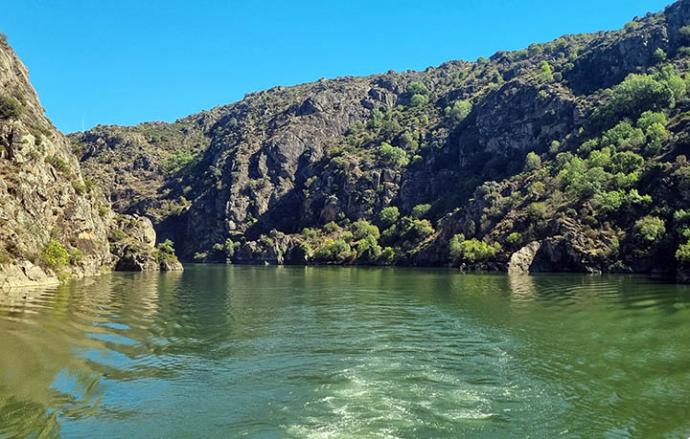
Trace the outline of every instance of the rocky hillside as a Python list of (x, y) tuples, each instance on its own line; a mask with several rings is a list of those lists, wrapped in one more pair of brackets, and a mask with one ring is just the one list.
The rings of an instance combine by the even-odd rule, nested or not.
[[(3, 36), (0, 40), (0, 287), (55, 283), (60, 279), (93, 275), (118, 264), (121, 255), (111, 252), (112, 234), (117, 235), (142, 257), (158, 259), (158, 251), (151, 242), (144, 241), (119, 229), (125, 217), (114, 213), (105, 199), (95, 187), (92, 181), (82, 176), (78, 160), (71, 152), (69, 141), (55, 129), (47, 118), (29, 81), (27, 70), (11, 49)], [(149, 229), (156, 237), (150, 224), (145, 222), (137, 230)]]
[(361, 78), (348, 77), (289, 87), (279, 87), (247, 96), (241, 101), (171, 123), (148, 123), (133, 127), (102, 126), (69, 137), (86, 173), (105, 190), (119, 212), (149, 216), (160, 234), (175, 241), (181, 256), (186, 260), (232, 262), (456, 265), (515, 270), (681, 272), (690, 259), (690, 166), (686, 163), (689, 112), (687, 87), (690, 56), (690, 0), (681, 0), (662, 12), (635, 19), (619, 31), (566, 36), (516, 52), (502, 52), (475, 62), (451, 62), (420, 72), (393, 72)]

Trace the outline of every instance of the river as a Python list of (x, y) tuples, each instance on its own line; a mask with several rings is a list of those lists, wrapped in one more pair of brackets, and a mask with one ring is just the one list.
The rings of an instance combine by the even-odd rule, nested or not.
[(189, 265), (184, 273), (109, 274), (45, 290), (0, 293), (0, 437), (132, 438), (157, 437), (357, 438), (522, 437), (688, 437), (690, 433), (690, 286), (659, 283), (635, 276), (540, 275), (520, 276), (469, 274), (433, 269)]

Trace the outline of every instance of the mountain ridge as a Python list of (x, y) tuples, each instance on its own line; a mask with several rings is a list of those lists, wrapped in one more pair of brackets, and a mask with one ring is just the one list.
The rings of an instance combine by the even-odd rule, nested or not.
[[(87, 174), (107, 190), (117, 212), (150, 216), (162, 237), (173, 239), (184, 260), (248, 263), (345, 263), (421, 265), (460, 265), (471, 268), (508, 269), (513, 255), (536, 248), (528, 270), (680, 272), (685, 263), (674, 255), (684, 246), (683, 223), (673, 218), (685, 203), (683, 190), (676, 200), (663, 193), (657, 195), (666, 211), (656, 211), (646, 200), (654, 189), (646, 179), (655, 167), (666, 166), (668, 173), (682, 172), (683, 165), (664, 160), (660, 153), (677, 158), (684, 150), (684, 130), (690, 1), (680, 0), (661, 12), (633, 20), (622, 30), (564, 36), (523, 50), (498, 53), (476, 62), (452, 61), (420, 71), (391, 72), (363, 77), (348, 76), (247, 94), (242, 100), (167, 123), (150, 123), (127, 127), (103, 126), (69, 136)], [(577, 192), (562, 166), (564, 161), (600, 178), (597, 187)], [(663, 224), (664, 232), (650, 245), (636, 238), (645, 220)], [(646, 110), (654, 113), (654, 129), (637, 120)], [(590, 142), (597, 154), (611, 157), (596, 162), (582, 146)], [(636, 87), (632, 104), (616, 96)], [(623, 169), (616, 163), (626, 158), (640, 165)], [(390, 223), (382, 215), (396, 207), (398, 217)], [(615, 127), (622, 137), (608, 144)], [(643, 100), (648, 87), (654, 102)], [(651, 141), (660, 149), (648, 152)], [(608, 202), (621, 211), (609, 212)], [(680, 176), (672, 185), (685, 184)], [(626, 221), (632, 215), (640, 225)]]

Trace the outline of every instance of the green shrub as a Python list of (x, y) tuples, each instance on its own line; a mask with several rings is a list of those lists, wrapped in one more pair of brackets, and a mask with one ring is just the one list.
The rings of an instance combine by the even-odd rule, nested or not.
[(399, 217), (400, 213), (398, 208), (394, 206), (390, 206), (381, 210), (379, 214), (379, 218), (382, 224), (386, 226), (389, 226), (397, 221)]
[(371, 237), (375, 240), (378, 240), (380, 236), (380, 232), (378, 227), (370, 223), (367, 220), (361, 219), (351, 224), (350, 229), (355, 240), (362, 240)]
[(13, 97), (2, 94), (0, 94), (0, 119), (5, 119), (18, 118), (21, 114), (23, 109), (21, 103)]
[(434, 234), (434, 229), (430, 221), (426, 219), (414, 219), (412, 225), (413, 223), (412, 231), (418, 240), (425, 239), (430, 236)]
[(690, 265), (690, 242), (680, 245), (675, 254), (676, 260), (682, 264), (686, 265)]
[(85, 183), (83, 181), (79, 180), (73, 180), (72, 179), (71, 184), (76, 193), (80, 195), (83, 195), (87, 193), (87, 187)]
[(342, 239), (331, 240), (333, 239), (328, 239), (314, 251), (314, 259), (323, 262), (334, 262), (341, 263), (347, 261), (352, 257), (352, 253), (350, 245)]
[(235, 248), (235, 244), (232, 240), (232, 239), (227, 238), (224, 244), (224, 249), (227, 258), (232, 258), (234, 255)]
[(551, 66), (547, 61), (544, 60), (540, 62), (539, 67), (539, 78), (544, 81), (548, 82), (552, 82), (554, 79), (553, 70)]
[(525, 164), (525, 171), (533, 171), (541, 168), (542, 162), (540, 156), (534, 152), (530, 152), (526, 155)]
[(207, 252), (196, 252), (193, 256), (194, 261), (197, 262), (203, 262), (207, 259), (208, 255)]
[(63, 245), (58, 241), (52, 238), (45, 246), (42, 251), (40, 257), (42, 264), (54, 270), (58, 270), (68, 265), (70, 261), (70, 257), (69, 254)]
[(409, 164), (409, 159), (406, 152), (402, 149), (398, 147), (393, 146), (385, 142), (380, 145), (379, 150), (379, 155), (384, 163), (394, 166), (398, 168), (404, 167)]
[(340, 226), (336, 223), (332, 221), (323, 226), (323, 230), (327, 233), (331, 234), (340, 232), (341, 230)]
[(423, 218), (427, 215), (431, 208), (431, 204), (419, 204), (415, 206), (414, 206), (411, 212), (412, 216), (419, 219)]
[(645, 216), (637, 221), (635, 224), (635, 230), (645, 241), (652, 242), (659, 240), (666, 233), (665, 224), (661, 218), (653, 216)]
[(361, 262), (365, 262), (372, 263), (377, 261), (382, 252), (382, 248), (381, 247), (373, 236), (369, 235), (364, 239), (358, 241), (355, 246), (355, 250), (357, 255), (357, 259)]
[(55, 155), (46, 157), (45, 161), (49, 164), (57, 171), (65, 175), (70, 175), (70, 168), (67, 162), (61, 158)]
[(457, 261), (461, 260), (470, 263), (475, 263), (487, 261), (494, 257), (501, 248), (498, 242), (492, 245), (476, 239), (465, 240), (463, 235), (459, 234), (454, 236), (451, 240), (450, 245), (450, 250), (451, 258)]
[(508, 235), (506, 239), (506, 243), (512, 246), (514, 246), (520, 242), (521, 242), (522, 238), (522, 234), (518, 232), (513, 232)]
[(408, 85), (407, 89), (407, 93), (412, 96), (413, 95), (427, 95), (429, 92), (428, 88), (421, 82), (419, 81), (413, 81)]
[(662, 49), (661, 48), (657, 48), (654, 52), (654, 58), (657, 63), (660, 63), (666, 61), (667, 57), (667, 56), (666, 52)]
[(459, 123), (466, 119), (472, 110), (472, 103), (467, 100), (459, 100), (454, 103), (452, 107), (446, 107), (444, 111), (446, 116), (448, 117), (456, 123)]
[(411, 104), (414, 108), (415, 107), (423, 106), (429, 103), (429, 99), (427, 95), (419, 94), (415, 94), (411, 97), (410, 102), (410, 106)]
[(175, 253), (174, 244), (170, 239), (166, 239), (166, 240), (162, 242), (157, 245), (158, 255), (158, 261), (161, 262), (168, 261), (172, 260), (177, 261), (177, 257)]
[(164, 171), (169, 172), (176, 172), (186, 167), (195, 161), (196, 157), (195, 155), (189, 152), (185, 151), (176, 151), (175, 153), (163, 162), (162, 166)]
[(594, 116), (600, 123), (607, 124), (614, 120), (619, 120), (625, 117), (637, 118), (642, 113), (649, 110), (658, 110), (674, 106), (676, 101), (685, 93), (684, 85), (679, 83), (680, 76), (672, 69), (663, 69), (658, 75), (632, 74), (612, 89), (610, 100), (604, 105), (596, 110)]
[(466, 240), (464, 234), (455, 234), (449, 242), (449, 247), (450, 255), (453, 260), (459, 260), (462, 256), (462, 248), (461, 244)]
[(387, 265), (393, 264), (395, 260), (396, 256), (395, 251), (392, 247), (385, 247), (380, 254), (378, 262)]

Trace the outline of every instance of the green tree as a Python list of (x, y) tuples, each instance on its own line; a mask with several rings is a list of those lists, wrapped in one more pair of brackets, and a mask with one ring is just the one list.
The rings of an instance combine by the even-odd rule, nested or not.
[(554, 76), (552, 67), (551, 66), (547, 61), (544, 60), (540, 62), (539, 67), (539, 78), (544, 81), (551, 82), (554, 80)]
[(424, 106), (424, 105), (428, 104), (429, 100), (428, 96), (427, 95), (419, 94), (415, 94), (411, 97), (410, 102), (410, 104), (414, 107)]
[(58, 241), (54, 239), (50, 239), (41, 252), (41, 262), (48, 267), (54, 270), (58, 270), (68, 265), (70, 260), (69, 254), (63, 245)]
[(540, 156), (534, 152), (529, 152), (526, 157), (525, 162), (525, 171), (533, 171), (541, 168), (542, 162)]
[(508, 235), (506, 239), (506, 243), (512, 246), (514, 246), (519, 243), (522, 239), (522, 234), (518, 232), (513, 232)]
[(392, 165), (398, 168), (406, 167), (409, 163), (409, 159), (406, 152), (402, 149), (398, 147), (393, 146), (383, 141), (379, 148), (379, 155), (381, 159), (384, 163)]
[(400, 213), (398, 208), (394, 206), (390, 206), (381, 210), (379, 214), (379, 218), (382, 224), (386, 226), (389, 226), (393, 224), (398, 220)]
[(457, 261), (461, 260), (470, 263), (484, 262), (494, 257), (501, 248), (498, 243), (492, 244), (475, 239), (465, 240), (463, 234), (458, 234), (451, 239), (450, 246), (450, 250), (451, 258)]
[(682, 264), (686, 265), (690, 265), (690, 241), (685, 244), (680, 245), (677, 250), (675, 254), (676, 260)]
[(374, 240), (378, 240), (380, 236), (380, 232), (377, 226), (374, 225), (363, 219), (361, 219), (351, 224), (350, 229), (352, 233), (355, 240), (361, 240), (373, 236)]
[(0, 119), (5, 119), (18, 118), (21, 114), (22, 110), (22, 106), (19, 101), (12, 97), (0, 93)]
[(419, 204), (415, 206), (414, 206), (411, 212), (411, 215), (416, 218), (421, 218), (425, 217), (430, 210), (432, 205), (428, 204)]
[(413, 95), (426, 95), (430, 92), (429, 91), (425, 84), (420, 81), (413, 81), (408, 85), (407, 89), (407, 93), (412, 96)]
[(645, 241), (654, 242), (660, 239), (666, 232), (665, 223), (661, 218), (654, 216), (645, 216), (637, 221), (635, 224), (635, 230)]
[(472, 103), (467, 100), (458, 100), (454, 102), (453, 106), (446, 107), (445, 111), (445, 115), (455, 122), (455, 123), (459, 123), (465, 120), (472, 110)]

